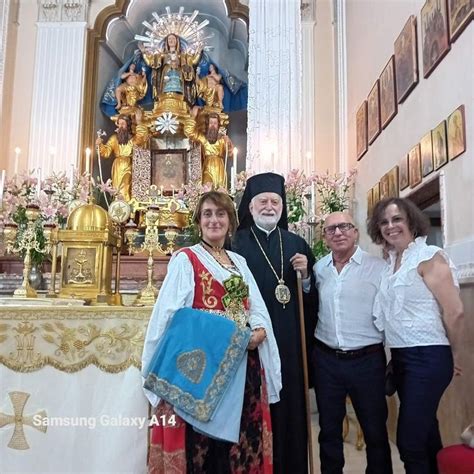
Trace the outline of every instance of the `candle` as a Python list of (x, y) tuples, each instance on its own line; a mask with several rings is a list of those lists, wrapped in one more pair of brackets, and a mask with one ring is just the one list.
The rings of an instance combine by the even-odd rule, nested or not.
[(88, 146), (85, 150), (86, 160), (86, 173), (89, 174), (90, 174), (92, 170), (91, 163), (91, 150)]
[(307, 167), (308, 176), (312, 174), (312, 167), (311, 154), (308, 150), (306, 153), (306, 157)]
[(74, 184), (74, 164), (70, 164), (70, 180), (71, 188)]
[(163, 185), (161, 185), (160, 188), (160, 193), (163, 197)]
[(41, 186), (41, 168), (38, 168), (37, 171), (37, 196), (38, 200), (40, 198)]
[(235, 186), (236, 170), (234, 166), (231, 166), (231, 194), (235, 194)]
[(14, 171), (14, 175), (17, 175), (18, 173), (19, 160), (19, 156), (21, 152), (21, 150), (19, 147), (15, 147), (15, 154)]
[(273, 150), (271, 153), (271, 159), (272, 171), (275, 171), (275, 158)]
[(233, 149), (233, 165), (234, 171), (236, 174), (237, 170), (237, 160), (238, 150), (235, 146)]
[(6, 174), (6, 170), (2, 170), (1, 174), (0, 183), (0, 209), (3, 209), (3, 196), (5, 181)]
[(172, 189), (172, 196), (174, 199), (175, 193), (175, 189), (174, 185), (171, 185)]
[(55, 166), (55, 161), (56, 147), (54, 146), (50, 146), (49, 151), (50, 156), (50, 160), (48, 168), (49, 171), (53, 170), (54, 172)]

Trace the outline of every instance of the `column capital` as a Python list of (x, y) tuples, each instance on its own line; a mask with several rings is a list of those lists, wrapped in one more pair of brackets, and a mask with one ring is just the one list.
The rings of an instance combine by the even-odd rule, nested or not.
[(87, 21), (87, 17), (90, 0), (38, 0), (38, 22), (83, 22)]

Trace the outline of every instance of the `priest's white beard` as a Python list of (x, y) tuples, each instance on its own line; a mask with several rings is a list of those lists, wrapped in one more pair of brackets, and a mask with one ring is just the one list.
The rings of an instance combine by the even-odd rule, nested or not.
[(281, 214), (272, 216), (262, 215), (254, 215), (253, 217), (254, 221), (257, 226), (269, 231), (273, 230), (277, 225), (279, 220), (280, 220)]

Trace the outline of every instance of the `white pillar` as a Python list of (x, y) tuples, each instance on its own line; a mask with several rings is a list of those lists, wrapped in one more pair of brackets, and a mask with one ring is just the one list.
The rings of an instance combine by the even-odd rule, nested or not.
[[(315, 135), (316, 133), (315, 122), (315, 49), (314, 45), (315, 13), (315, 6), (313, 1), (304, 3), (305, 7), (302, 10), (302, 114), (301, 134), (302, 146), (302, 153), (300, 161), (296, 166), (300, 169), (304, 169), (307, 175), (315, 171)], [(306, 157), (309, 156), (309, 161)]]
[[(29, 169), (41, 167), (43, 171), (43, 176), (56, 172), (69, 170), (71, 164), (77, 165), (81, 117), (85, 51), (86, 26), (85, 17), (88, 4), (80, 1), (72, 2), (65, 0), (61, 3), (55, 2), (39, 2), (39, 20), (37, 24), (37, 35), (34, 76), (28, 159)], [(56, 5), (53, 9), (50, 5)]]
[(347, 132), (348, 127), (347, 106), (347, 62), (346, 15), (345, 0), (336, 0), (335, 5), (334, 18), (336, 29), (337, 59), (337, 88), (338, 128), (337, 132), (338, 138), (338, 172), (344, 172), (348, 171), (347, 141), (348, 137)]

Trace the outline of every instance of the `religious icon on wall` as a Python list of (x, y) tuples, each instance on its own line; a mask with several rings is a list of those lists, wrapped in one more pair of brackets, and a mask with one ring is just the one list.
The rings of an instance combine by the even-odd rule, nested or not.
[(464, 105), (461, 105), (447, 118), (447, 134), (448, 156), (449, 160), (452, 160), (461, 154), (466, 150), (465, 131), (465, 120)]
[(433, 157), (434, 167), (436, 171), (448, 162), (447, 148), (446, 125), (446, 121), (443, 120), (436, 128), (432, 130)]
[(400, 34), (394, 44), (396, 87), (398, 103), (402, 103), (406, 98), (418, 82), (418, 68), (417, 47), (416, 24), (416, 15), (411, 15), (404, 26)]
[(447, 8), (445, 0), (426, 0), (421, 12), (421, 17), (423, 69), (424, 78), (428, 77), (450, 48), (448, 30)]
[(380, 200), (389, 197), (389, 177), (387, 172), (380, 180), (379, 184), (380, 190)]
[(373, 187), (372, 190), (372, 198), (373, 206), (375, 206), (380, 200), (380, 186), (378, 181)]
[(382, 128), (385, 128), (392, 119), (397, 114), (397, 107), (395, 83), (395, 77), (394, 56), (392, 56), (383, 70), (379, 78), (380, 100), (380, 115)]
[(433, 152), (431, 131), (420, 139), (420, 148), (422, 168), (422, 176), (424, 177), (430, 174), (434, 170), (433, 163)]
[(372, 213), (374, 204), (373, 199), (373, 191), (371, 187), (367, 192), (367, 216), (370, 217)]
[(367, 136), (367, 101), (365, 100), (359, 108), (356, 115), (356, 144), (357, 160), (360, 160), (366, 152), (368, 147)]
[(408, 155), (406, 155), (400, 160), (399, 165), (399, 189), (400, 191), (408, 187), (409, 183), (408, 164)]
[(388, 177), (388, 187), (389, 197), (398, 197), (399, 195), (399, 169), (398, 165), (396, 165), (387, 173)]
[(368, 114), (367, 112), (368, 117), (367, 121), (368, 123), (367, 127), (368, 131), (368, 143), (371, 144), (375, 139), (381, 131), (380, 120), (380, 109), (379, 86), (379, 82), (378, 79), (375, 83), (368, 96), (367, 102)]
[(409, 183), (411, 188), (413, 188), (419, 184), (422, 180), (421, 168), (420, 145), (416, 144), (410, 151), (408, 155), (409, 159)]
[(453, 42), (474, 17), (474, 0), (448, 0), (448, 7), (449, 27), (451, 42)]

